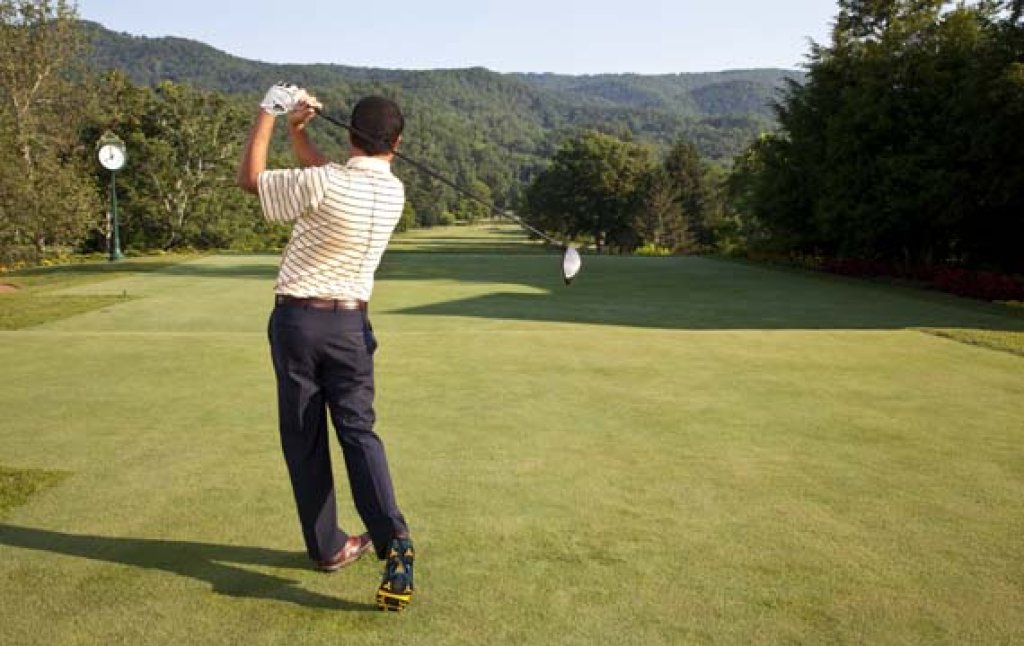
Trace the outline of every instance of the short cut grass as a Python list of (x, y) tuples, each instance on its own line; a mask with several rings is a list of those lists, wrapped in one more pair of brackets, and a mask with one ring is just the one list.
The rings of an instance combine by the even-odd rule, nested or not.
[[(168, 644), (538, 644), (1024, 644), (1024, 358), (922, 333), (923, 328), (999, 335), (1024, 332), (1024, 311), (907, 288), (699, 256), (655, 258), (591, 255), (571, 290), (561, 284), (557, 258), (512, 225), (418, 229), (391, 244), (377, 275), (371, 315), (377, 337), (375, 410), (401, 507), (411, 524), (420, 558), (415, 599), (403, 617), (379, 612), (373, 603), (381, 565), (368, 557), (328, 577), (313, 569), (305, 555), (277, 427), (277, 402), (265, 331), (279, 259), (269, 254), (96, 263), (4, 276), (3, 281), (56, 298), (130, 295), (126, 302), (16, 331), (0, 331), (0, 464), (70, 472), (61, 484), (8, 498), (21, 501), (0, 520), (0, 644)], [(341, 528), (361, 532), (337, 440), (330, 438)]]
[(36, 469), (17, 469), (0, 466), (0, 517), (4, 516), (7, 512), (26, 503), (35, 493), (59, 483), (70, 474), (66, 472)]

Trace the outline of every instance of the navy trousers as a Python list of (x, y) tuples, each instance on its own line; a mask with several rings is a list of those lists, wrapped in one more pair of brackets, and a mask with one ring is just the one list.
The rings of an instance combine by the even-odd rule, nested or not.
[(383, 559), (392, 537), (409, 534), (406, 522), (397, 505), (383, 444), (375, 431), (373, 355), (377, 345), (366, 311), (356, 310), (324, 310), (293, 304), (278, 304), (272, 312), (269, 325), (270, 346), (277, 382), (280, 436), (308, 555), (317, 562), (333, 558), (349, 536), (338, 527), (327, 418), (329, 413), (343, 452), (354, 505), (373, 541), (378, 557)]

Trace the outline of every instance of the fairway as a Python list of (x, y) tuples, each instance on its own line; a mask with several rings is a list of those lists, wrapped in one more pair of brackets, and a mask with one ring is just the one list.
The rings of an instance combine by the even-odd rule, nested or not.
[[(377, 337), (378, 430), (387, 444), (397, 492), (418, 547), (417, 597), (404, 615), (379, 614), (372, 605), (381, 566), (368, 558), (331, 576), (312, 571), (305, 556), (276, 429), (276, 401), (266, 330), (278, 257), (221, 255), (159, 264), (145, 271), (108, 272), (47, 287), (46, 298), (104, 296), (92, 310), (0, 333), (0, 468), (57, 472), (21, 504), (0, 512), (0, 644), (333, 644), (1024, 643), (1024, 356), (946, 339), (922, 330), (1024, 332), (1024, 317), (1012, 310), (932, 293), (707, 258), (584, 257), (584, 270), (572, 289), (561, 286), (558, 255), (527, 246), (513, 228), (418, 231), (395, 242), (380, 269), (371, 314)], [(361, 530), (343, 484), (339, 510), (346, 529)], [(344, 483), (340, 453), (334, 445), (335, 471)]]

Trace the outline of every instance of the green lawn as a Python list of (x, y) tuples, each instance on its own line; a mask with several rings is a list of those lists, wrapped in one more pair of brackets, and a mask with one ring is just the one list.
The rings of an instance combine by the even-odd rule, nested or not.
[(0, 330), (14, 330), (34, 326), (49, 321), (71, 317), (87, 312), (103, 308), (131, 297), (125, 288), (120, 294), (112, 293), (81, 295), (53, 294), (53, 292), (66, 289), (71, 286), (97, 282), (129, 274), (141, 274), (159, 271), (182, 261), (182, 257), (154, 256), (140, 259), (126, 260), (118, 263), (94, 262), (28, 270), (9, 274), (0, 274), (0, 285), (6, 288), (6, 293), (0, 293)]
[[(404, 237), (385, 258), (373, 304), (378, 353), (378, 412), (401, 502), (419, 547), (418, 594), (407, 614), (386, 616), (371, 608), (380, 567), (368, 559), (334, 575), (317, 574), (306, 562), (278, 440), (266, 325), (277, 258), (270, 256), (214, 256), (144, 268), (67, 269), (44, 285), (48, 298), (114, 298), (97, 309), (0, 334), (0, 466), (29, 476), (35, 494), (0, 517), (0, 644), (358, 644), (1023, 643), (1024, 632), (1024, 357), (921, 331), (959, 330), (996, 340), (1024, 332), (1024, 319), (1018, 311), (929, 293), (704, 258), (590, 257), (575, 287), (561, 287), (557, 257), (520, 244), (507, 230), (451, 229)], [(349, 529), (360, 529), (344, 493), (341, 518)]]

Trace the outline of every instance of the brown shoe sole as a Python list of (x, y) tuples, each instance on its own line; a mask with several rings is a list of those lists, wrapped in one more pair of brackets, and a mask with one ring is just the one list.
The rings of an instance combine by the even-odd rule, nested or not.
[(360, 559), (372, 546), (372, 541), (368, 540), (358, 548), (345, 555), (347, 544), (341, 550), (334, 560), (318, 563), (317, 568), (322, 572), (329, 573), (334, 572), (347, 566)]

